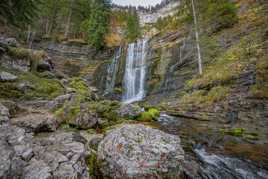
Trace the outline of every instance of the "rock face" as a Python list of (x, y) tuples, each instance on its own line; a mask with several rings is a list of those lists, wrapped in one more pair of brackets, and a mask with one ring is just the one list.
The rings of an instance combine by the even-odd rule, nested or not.
[(17, 78), (18, 77), (10, 73), (6, 72), (2, 71), (4, 72), (0, 72), (0, 81), (15, 81)]
[[(89, 176), (85, 159), (87, 155), (86, 140), (78, 134), (73, 132), (69, 132), (59, 131), (51, 133), (41, 133), (34, 136), (33, 133), (28, 133), (25, 129), (15, 126), (8, 122), (9, 118), (9, 112), (7, 108), (0, 104), (0, 179), (18, 179), (16, 178), (25, 179), (47, 179), (58, 178), (77, 179), (75, 178), (87, 179)], [(18, 119), (16, 124), (28, 128), (42, 132), (37, 129), (41, 126), (49, 126), (51, 130), (54, 130), (54, 124), (50, 124), (52, 119), (51, 116), (37, 114), (32, 116), (26, 116)]]
[(11, 178), (34, 179), (68, 178), (70, 179), (79, 178), (88, 178), (87, 166), (84, 159), (86, 154), (85, 141), (80, 135), (74, 133), (60, 132), (40, 135), (33, 137), (31, 133), (26, 133), (24, 129), (9, 125), (0, 127), (0, 179), (5, 179)]
[(167, 176), (168, 177), (174, 177), (179, 176), (182, 168), (181, 165), (184, 159), (184, 152), (180, 144), (180, 138), (176, 136), (164, 133), (164, 132), (141, 125), (125, 125), (110, 132), (99, 145), (98, 150), (98, 159), (101, 164), (101, 170), (104, 175), (114, 178), (146, 178), (155, 177), (155, 178)]

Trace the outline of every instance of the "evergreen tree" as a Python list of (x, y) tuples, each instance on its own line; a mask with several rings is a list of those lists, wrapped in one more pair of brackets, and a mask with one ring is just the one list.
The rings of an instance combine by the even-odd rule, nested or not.
[(1, 0), (0, 3), (0, 22), (5, 24), (17, 26), (24, 27), (29, 24), (33, 22), (34, 17), (37, 17), (38, 13), (38, 5), (40, 2), (40, 0)]
[(105, 44), (104, 40), (105, 36), (108, 32), (109, 16), (110, 12), (111, 4), (110, 0), (93, 0), (93, 1), (91, 5), (90, 14), (89, 18), (84, 21), (83, 23), (83, 27), (87, 33), (87, 39), (90, 44), (98, 49), (101, 49)]
[(131, 11), (127, 17), (126, 22), (127, 20), (126, 34), (125, 34), (127, 39), (131, 42), (135, 40), (140, 37), (141, 33), (140, 31), (139, 18), (136, 12), (137, 11), (133, 11), (132, 13)]

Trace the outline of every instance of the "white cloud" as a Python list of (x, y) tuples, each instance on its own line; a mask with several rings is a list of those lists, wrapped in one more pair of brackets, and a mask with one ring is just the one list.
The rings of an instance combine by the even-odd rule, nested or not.
[(125, 5), (123, 6), (127, 5), (140, 6), (138, 5), (142, 6), (146, 6), (145, 7), (150, 5), (153, 6), (161, 2), (163, 0), (112, 0), (113, 2), (113, 3), (121, 5)]

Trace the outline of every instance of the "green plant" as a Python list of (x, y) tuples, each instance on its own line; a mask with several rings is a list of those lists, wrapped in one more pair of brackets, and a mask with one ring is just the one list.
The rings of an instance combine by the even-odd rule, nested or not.
[(139, 117), (138, 116), (138, 120), (145, 122), (149, 122), (157, 119), (160, 115), (160, 113), (158, 109), (154, 108), (150, 108), (146, 111), (141, 113)]

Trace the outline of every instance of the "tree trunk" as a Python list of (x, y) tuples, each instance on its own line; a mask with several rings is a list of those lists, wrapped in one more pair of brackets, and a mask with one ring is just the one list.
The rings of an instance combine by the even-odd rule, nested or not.
[(195, 31), (196, 43), (197, 47), (198, 61), (199, 74), (202, 75), (203, 71), (202, 65), (202, 61), (200, 49), (199, 35), (198, 28), (197, 18), (194, 2), (194, 0), (191, 0), (193, 13), (194, 21)]
[(72, 12), (74, 1), (75, 0), (70, 0), (69, 12), (67, 22), (65, 29), (65, 32), (64, 37), (67, 38), (68, 38), (70, 27), (71, 22)]

